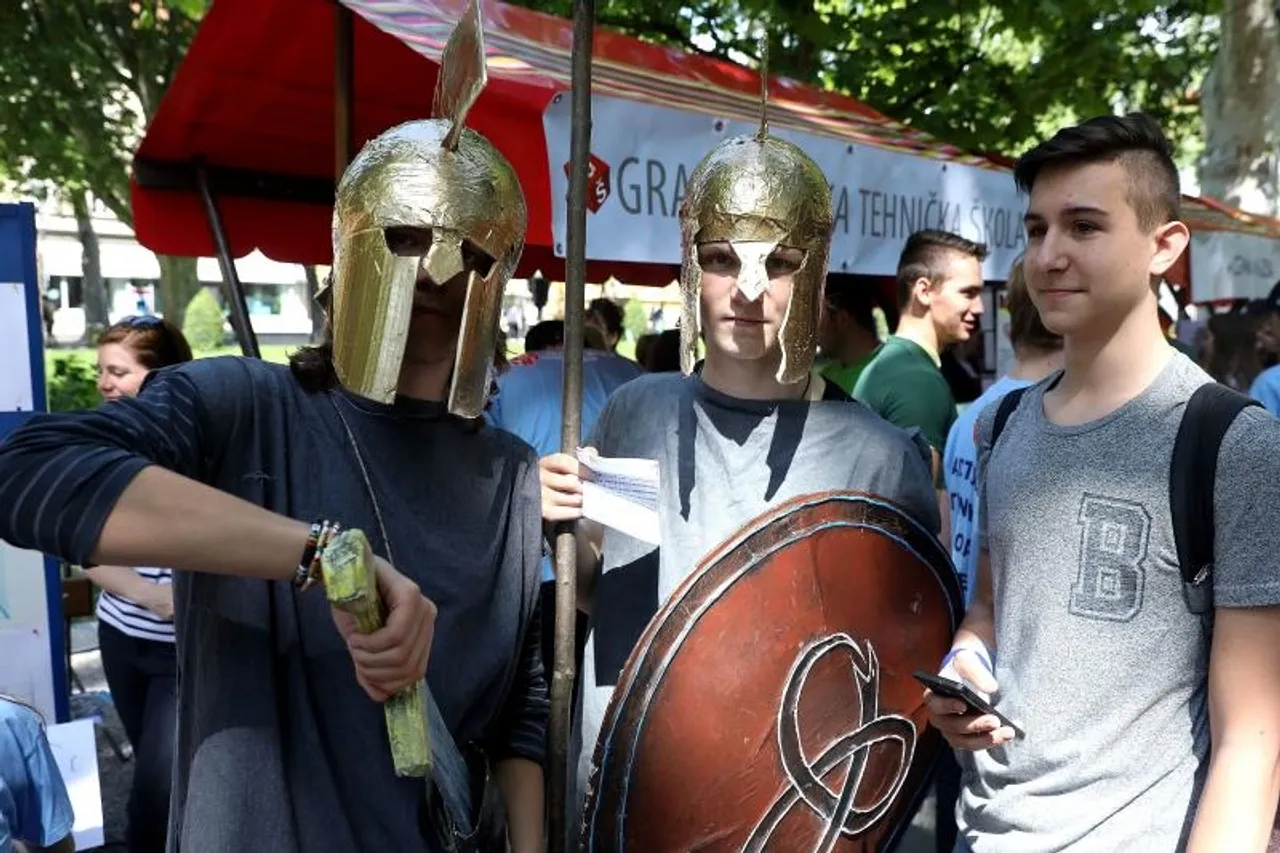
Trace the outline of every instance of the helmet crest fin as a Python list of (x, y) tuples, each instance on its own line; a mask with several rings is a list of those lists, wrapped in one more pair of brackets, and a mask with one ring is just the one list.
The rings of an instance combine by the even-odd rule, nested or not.
[(480, 0), (471, 0), (467, 9), (449, 37), (442, 54), (434, 98), (432, 118), (445, 118), (453, 123), (442, 144), (449, 151), (457, 150), (467, 115), (487, 84), (487, 74)]

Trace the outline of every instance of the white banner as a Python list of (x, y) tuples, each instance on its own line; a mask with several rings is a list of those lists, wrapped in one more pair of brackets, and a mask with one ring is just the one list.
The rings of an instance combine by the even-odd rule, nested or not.
[(1258, 299), (1266, 297), (1280, 277), (1280, 240), (1244, 233), (1219, 231), (1215, 232), (1193, 232), (1191, 240), (1190, 270), (1193, 300), (1197, 302), (1245, 298)]
[[(829, 271), (893, 276), (904, 241), (912, 232), (930, 227), (948, 230), (988, 244), (991, 252), (983, 271), (989, 280), (1004, 280), (1016, 255), (1026, 247), (1022, 218), (1026, 206), (1009, 173), (859, 145), (824, 136), (797, 133), (781, 127), (771, 131), (800, 145), (822, 168), (833, 188), (836, 224)], [(751, 124), (599, 95), (593, 99), (592, 176), (588, 194), (587, 255), (589, 259), (679, 264), (680, 255), (678, 207), (693, 168), (709, 150), (726, 138), (756, 132)], [(555, 97), (543, 117), (549, 159), (555, 251), (562, 257), (565, 251), (571, 99), (567, 93)]]

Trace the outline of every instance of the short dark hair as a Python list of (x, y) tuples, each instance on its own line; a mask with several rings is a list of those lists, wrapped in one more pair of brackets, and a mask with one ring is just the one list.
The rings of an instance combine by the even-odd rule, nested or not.
[(1124, 116), (1102, 116), (1060, 130), (1050, 139), (1039, 144), (1022, 155), (1015, 164), (1014, 177), (1019, 190), (1030, 193), (1039, 174), (1047, 167), (1117, 162), (1124, 170), (1128, 179), (1128, 198), (1141, 228), (1149, 232), (1163, 223), (1177, 220), (1180, 215), (1180, 186), (1171, 143), (1155, 120), (1141, 113), (1134, 113)]
[(587, 314), (597, 316), (608, 333), (620, 337), (623, 332), (624, 315), (622, 309), (612, 300), (601, 297), (592, 300), (588, 305)]
[(648, 333), (640, 335), (636, 342), (634, 354), (636, 363), (643, 369), (648, 370), (653, 347), (657, 345), (659, 338), (658, 333)]
[(1011, 269), (1006, 288), (1006, 303), (1010, 317), (1009, 338), (1014, 349), (1030, 348), (1043, 352), (1055, 352), (1063, 348), (1063, 338), (1045, 327), (1037, 309), (1031, 299), (1020, 256)]
[(526, 333), (524, 341), (525, 352), (537, 352), (564, 345), (565, 333), (563, 320), (544, 320), (530, 327)]
[(1280, 280), (1273, 287), (1266, 298), (1248, 302), (1244, 307), (1245, 312), (1252, 315), (1263, 316), (1275, 313), (1280, 313)]
[(833, 309), (847, 312), (859, 327), (873, 334), (877, 332), (874, 311), (876, 306), (875, 289), (872, 285), (859, 282), (852, 278), (828, 276), (825, 288), (825, 301)]
[(649, 354), (649, 364), (647, 368), (648, 372), (675, 372), (681, 369), (680, 351), (681, 343), (681, 337), (680, 328), (664, 330), (658, 337)]
[(947, 253), (954, 252), (975, 258), (981, 263), (988, 255), (988, 246), (950, 232), (938, 230), (922, 230), (914, 233), (909, 237), (901, 253), (897, 270), (897, 288), (899, 307), (905, 307), (909, 302), (913, 286), (918, 279), (924, 278), (934, 283), (940, 282), (944, 276), (943, 265)]

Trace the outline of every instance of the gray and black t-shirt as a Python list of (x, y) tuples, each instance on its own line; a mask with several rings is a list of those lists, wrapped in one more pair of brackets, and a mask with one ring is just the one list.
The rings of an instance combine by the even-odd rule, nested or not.
[(659, 512), (662, 544), (660, 548), (606, 528), (603, 543), (603, 575), (597, 580), (583, 671), (580, 725), (577, 730), (579, 802), (584, 793), (596, 740), (614, 685), (633, 647), (658, 609), (709, 551), (769, 507), (798, 496), (830, 490), (856, 490), (876, 494), (902, 505), (932, 531), (939, 528), (938, 510), (930, 476), (929, 451), (923, 440), (887, 423), (862, 404), (845, 398), (814, 401), (750, 401), (729, 397), (710, 388), (697, 375), (661, 374), (637, 378), (614, 393), (588, 441), (604, 457), (657, 459), (660, 471)]
[[(996, 406), (979, 417), (982, 542), (992, 561), (996, 625), (997, 708), (1025, 726), (1026, 740), (965, 757), (965, 778), (957, 819), (974, 852), (1084, 851), (1173, 853), (1186, 842), (1203, 781), (1210, 741), (1206, 702), (1211, 623), (1190, 613), (1184, 598), (1171, 520), (1168, 480), (1173, 445), (1188, 397), (1210, 378), (1182, 354), (1176, 354), (1146, 391), (1104, 418), (1076, 426), (1054, 426), (1043, 414), (1043, 396), (1059, 374), (1027, 390), (992, 451), (990, 441)], [(1280, 549), (1280, 423), (1261, 409), (1247, 409), (1232, 426), (1222, 444), (1215, 495), (1215, 597), (1219, 608), (1280, 604), (1280, 575), (1274, 570)]]

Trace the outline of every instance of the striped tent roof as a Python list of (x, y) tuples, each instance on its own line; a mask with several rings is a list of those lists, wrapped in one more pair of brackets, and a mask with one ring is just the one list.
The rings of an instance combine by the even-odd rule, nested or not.
[[(195, 178), (198, 166), (207, 169), (233, 255), (242, 256), (255, 249), (282, 262), (328, 263), (335, 154), (334, 112), (335, 6), (332, 0), (215, 0), (136, 153), (131, 189), (138, 241), (163, 255), (210, 256), (216, 252)], [(490, 83), (467, 122), (497, 145), (519, 173), (529, 205), (530, 225), (520, 275), (538, 269), (556, 279), (564, 263), (554, 251), (552, 189), (543, 119), (549, 104), (571, 86), (572, 22), (493, 0), (483, 0), (483, 11)], [(357, 146), (395, 124), (429, 114), (442, 49), (468, 0), (340, 0), (354, 13), (354, 142)], [(750, 69), (596, 28), (593, 87), (599, 94), (721, 118), (754, 121), (758, 116), (761, 78)], [(913, 156), (1008, 172), (1008, 160), (972, 155), (891, 119), (852, 98), (797, 81), (779, 78), (770, 80), (770, 122), (776, 126)], [(1185, 217), (1193, 229), (1280, 238), (1280, 222), (1239, 212), (1209, 199), (1186, 198)], [(588, 275), (598, 281), (611, 275), (636, 283), (667, 284), (673, 272), (669, 265), (602, 262), (589, 264)]]
[[(595, 93), (752, 122), (760, 115), (760, 75), (735, 64), (663, 46), (599, 28), (594, 39), (592, 85)], [(802, 132), (822, 133), (857, 143), (975, 165), (996, 167), (991, 160), (966, 152), (898, 122), (853, 98), (780, 76), (770, 81), (770, 122)], [(493, 0), (482, 3), (490, 76), (566, 90), (571, 87), (572, 23), (567, 20)], [(449, 34), (466, 7), (466, 0), (342, 0), (344, 5), (437, 64)]]

